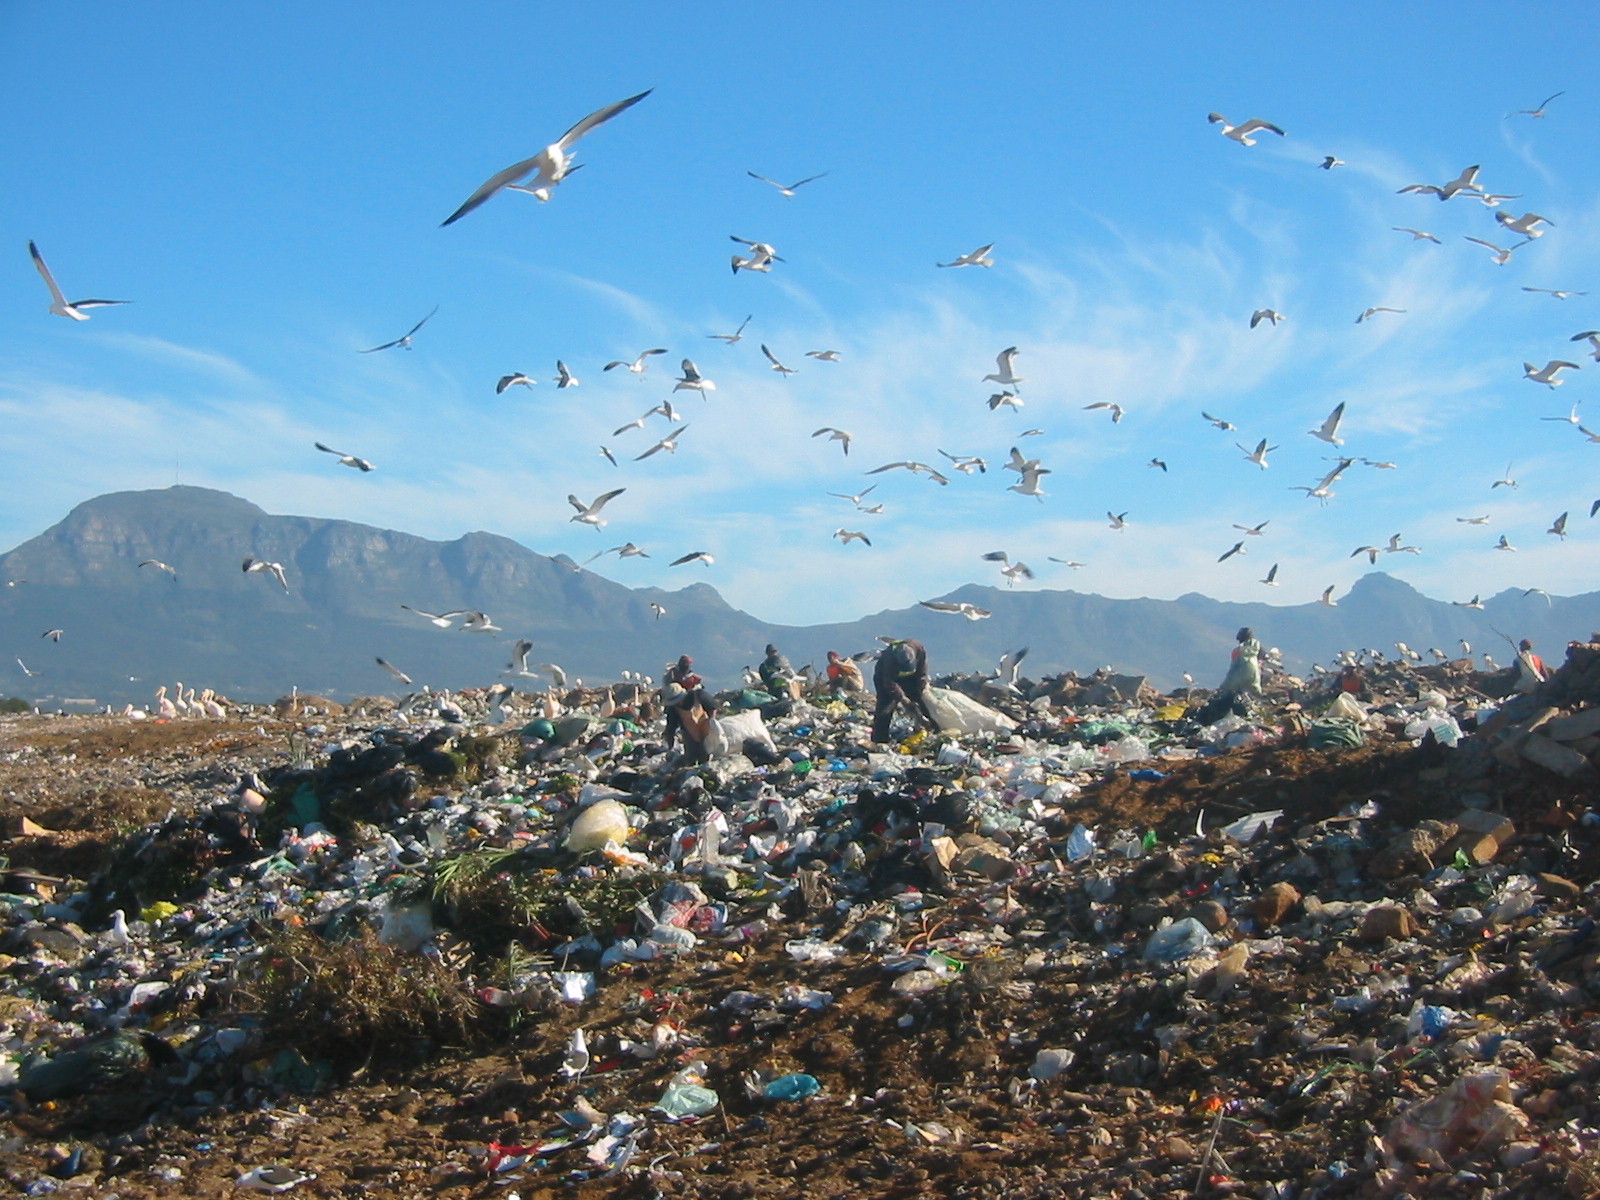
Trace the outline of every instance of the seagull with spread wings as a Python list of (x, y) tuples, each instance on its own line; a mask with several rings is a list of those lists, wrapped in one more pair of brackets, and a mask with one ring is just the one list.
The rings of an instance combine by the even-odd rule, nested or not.
[(1215, 428), (1222, 431), (1237, 431), (1238, 426), (1224, 419), (1216, 417), (1202, 410), (1201, 416), (1206, 420)]
[(1426, 231), (1408, 227), (1390, 227), (1394, 231), (1406, 233), (1411, 235), (1414, 241), (1423, 240), (1442, 245), (1441, 239)]
[(792, 184), (784, 185), (752, 171), (747, 171), (747, 175), (757, 180), (768, 184), (776, 188), (784, 197), (793, 197), (796, 190), (805, 184), (826, 176), (829, 172), (822, 172), (802, 179)]
[(827, 434), (830, 441), (840, 441), (844, 455), (848, 457), (850, 444), (854, 436), (848, 431), (831, 427), (822, 427), (813, 432), (811, 437), (815, 438)]
[(580, 386), (580, 380), (572, 374), (567, 365), (561, 360), (557, 360), (556, 366), (558, 374), (554, 381), (558, 389)]
[(576, 511), (576, 515), (568, 521), (587, 524), (595, 528), (596, 532), (607, 523), (606, 519), (600, 516), (601, 510), (612, 500), (624, 492), (627, 488), (619, 488), (600, 494), (590, 505), (585, 505), (572, 494), (567, 497), (568, 502)]
[(971, 252), (957, 256), (953, 261), (946, 263), (936, 263), (936, 267), (943, 268), (956, 268), (970, 266), (976, 266), (988, 268), (993, 266), (993, 261), (990, 254), (995, 244), (991, 243), (982, 246)]
[(635, 457), (634, 461), (640, 461), (650, 457), (659, 452), (676, 453), (678, 438), (689, 429), (690, 425), (685, 425), (672, 431), (673, 432), (639, 455)]
[(386, 343), (360, 351), (360, 353), (374, 353), (392, 348), (411, 349), (414, 335), (425, 325), (438, 310), (438, 305), (435, 308), (400, 337)]
[(1270, 122), (1260, 119), (1250, 119), (1237, 126), (1230, 125), (1220, 113), (1212, 112), (1208, 114), (1208, 123), (1221, 126), (1220, 132), (1224, 136), (1244, 146), (1253, 146), (1257, 142), (1249, 135), (1259, 132), (1269, 132), (1285, 137), (1285, 131)]
[(1472, 237), (1467, 237), (1463, 239), (1481, 246), (1491, 251), (1491, 258), (1498, 265), (1506, 265), (1512, 258), (1514, 251), (1527, 243), (1526, 239), (1508, 248), (1504, 248), (1483, 239)]
[(610, 371), (618, 367), (623, 367), (637, 376), (643, 377), (648, 367), (648, 359), (653, 356), (669, 353), (665, 348), (653, 348), (641, 352), (636, 359), (631, 361), (617, 360), (610, 361), (603, 367), (603, 371)]
[(284, 568), (280, 563), (258, 560), (252, 557), (248, 557), (243, 560), (242, 571), (246, 573), (269, 573), (275, 578), (286, 593), (289, 591)]
[(1524, 362), (1524, 377), (1534, 382), (1542, 383), (1552, 388), (1561, 385), (1564, 381), (1558, 373), (1565, 369), (1578, 370), (1582, 368), (1579, 364), (1564, 360), (1550, 360), (1543, 368), (1536, 368), (1532, 362)]
[(1564, 91), (1558, 91), (1545, 99), (1534, 110), (1519, 110), (1506, 114), (1506, 119), (1515, 115), (1527, 115), (1533, 118), (1544, 118), (1546, 114), (1546, 109), (1549, 103), (1560, 96), (1564, 95)]
[(1394, 313), (1399, 314), (1406, 313), (1408, 310), (1386, 306), (1374, 306), (1363, 310), (1356, 319), (1355, 323), (1364, 323), (1379, 313)]
[(100, 299), (86, 299), (74, 301), (67, 301), (34, 242), (30, 240), (28, 244), (30, 255), (36, 268), (49, 289), (52, 299), (49, 309), (50, 313), (78, 321), (90, 320), (89, 315), (81, 310), (88, 308), (121, 305), (129, 303), (128, 301)]
[(376, 664), (387, 672), (402, 685), (410, 685), (414, 682), (411, 677), (381, 657), (375, 657)]
[(1014, 387), (1027, 380), (1014, 374), (1013, 365), (1014, 359), (1019, 352), (1017, 347), (1013, 346), (1002, 351), (996, 356), (997, 372), (984, 376), (983, 381), (993, 381), (1006, 388)]
[(469, 610), (452, 610), (447, 612), (436, 614), (415, 608), (405, 604), (400, 604), (402, 609), (420, 616), (436, 627), (443, 629), (451, 628), (455, 618), (468, 615)]
[(315, 448), (320, 451), (334, 455), (338, 458), (339, 464), (358, 470), (363, 473), (369, 472), (374, 469), (374, 464), (367, 460), (332, 448), (320, 442), (314, 442)]
[(530, 193), (543, 202), (550, 200), (551, 190), (576, 168), (571, 156), (576, 143), (589, 132), (650, 95), (650, 90), (596, 110), (571, 127), (559, 140), (547, 146), (532, 157), (511, 165), (487, 179), (440, 227), (450, 225), (481, 205), (502, 189), (509, 188)]
[(864, 532), (847, 530), (842, 527), (835, 530), (832, 536), (840, 540), (842, 545), (847, 545), (853, 540), (858, 540), (869, 547), (873, 544)]
[(1431, 194), (1437, 196), (1440, 201), (1445, 201), (1464, 191), (1469, 191), (1481, 193), (1484, 189), (1476, 182), (1480, 168), (1477, 164), (1463, 169), (1456, 178), (1441, 186), (1420, 184), (1409, 185), (1398, 190), (1396, 194)]
[(876, 468), (864, 473), (868, 475), (881, 473), (894, 469), (905, 469), (914, 473), (926, 474), (933, 481), (941, 485), (948, 485), (949, 479), (929, 465), (915, 461), (896, 461)]
[(151, 558), (142, 561), (138, 564), (136, 569), (148, 566), (154, 566), (160, 571), (169, 574), (175, 583), (177, 579), (177, 572), (175, 568), (160, 560)]
[(702, 395), (706, 392), (716, 390), (715, 382), (701, 375), (692, 360), (684, 358), (681, 364), (682, 375), (678, 378), (673, 391), (688, 390), (700, 391)]
[(1280, 448), (1276, 446), (1269, 446), (1267, 438), (1263, 438), (1258, 443), (1253, 451), (1241, 444), (1235, 444), (1244, 454), (1246, 459), (1264, 470), (1268, 468), (1267, 454)]
[(749, 247), (750, 252), (748, 257), (742, 257), (736, 253), (732, 257), (732, 269), (735, 276), (741, 270), (764, 272), (770, 272), (772, 262), (786, 261), (777, 255), (775, 249), (771, 244), (742, 238), (731, 234), (729, 239)]
[(786, 378), (791, 375), (797, 373), (796, 369), (789, 368), (780, 361), (766, 345), (762, 344), (760, 349), (771, 365), (771, 369)]
[(974, 621), (988, 618), (992, 615), (990, 611), (968, 602), (920, 601), (919, 605), (932, 611), (962, 616), (969, 620)]
[(669, 565), (673, 567), (698, 561), (708, 567), (716, 561), (714, 555), (706, 551), (695, 551), (684, 555), (672, 561)]
[(1344, 445), (1344, 439), (1337, 436), (1345, 411), (1345, 402), (1341, 402), (1330, 413), (1319, 428), (1308, 431), (1310, 435), (1335, 446)]
[(717, 334), (705, 335), (709, 338), (722, 341), (727, 345), (731, 346), (742, 340), (744, 330), (752, 318), (753, 314), (746, 317), (732, 334)]
[(1126, 411), (1120, 404), (1111, 402), (1101, 401), (1082, 406), (1085, 411), (1094, 410), (1108, 410), (1112, 424), (1119, 424)]

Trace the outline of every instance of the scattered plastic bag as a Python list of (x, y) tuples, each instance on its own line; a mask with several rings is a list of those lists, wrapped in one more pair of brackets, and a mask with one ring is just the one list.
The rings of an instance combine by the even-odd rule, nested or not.
[(1185, 917), (1155, 931), (1147, 941), (1142, 956), (1146, 961), (1162, 965), (1175, 964), (1210, 947), (1214, 941), (1210, 932), (1195, 918)]
[(924, 705), (942, 732), (971, 734), (987, 732), (1012, 732), (1016, 727), (1015, 721), (1006, 715), (981, 704), (959, 692), (930, 686), (924, 690)]

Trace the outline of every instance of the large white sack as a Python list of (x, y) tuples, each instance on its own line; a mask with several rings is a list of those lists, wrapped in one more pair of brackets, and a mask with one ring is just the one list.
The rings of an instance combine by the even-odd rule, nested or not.
[(776, 756), (777, 748), (758, 710), (752, 709), (712, 719), (705, 746), (712, 757), (739, 753), (747, 739), (753, 738), (762, 743), (769, 752)]
[(1017, 723), (1009, 717), (974, 700), (960, 692), (929, 686), (924, 691), (924, 704), (942, 732), (953, 733), (1009, 732), (1015, 729)]

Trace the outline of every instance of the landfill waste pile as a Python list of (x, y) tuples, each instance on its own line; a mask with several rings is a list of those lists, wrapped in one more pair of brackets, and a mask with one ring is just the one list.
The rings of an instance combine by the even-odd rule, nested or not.
[(633, 683), (548, 696), (491, 692), (332, 704), (302, 696), (228, 720), (21, 716), (0, 720), (0, 1195), (186, 1196), (251, 1191), (300, 1196), (829, 1196), (1100, 1197), (1600, 1197), (1600, 788), (1600, 639), (1574, 645), (1548, 680), (1370, 658), (1308, 681), (1269, 671), (1264, 696), (1204, 725), (1205, 692), (1160, 695), (1133, 676), (937, 680), (937, 731), (898, 718), (890, 744), (869, 743), (870, 695), (731, 693), (721, 698), (701, 766), (666, 748), (657, 696)]

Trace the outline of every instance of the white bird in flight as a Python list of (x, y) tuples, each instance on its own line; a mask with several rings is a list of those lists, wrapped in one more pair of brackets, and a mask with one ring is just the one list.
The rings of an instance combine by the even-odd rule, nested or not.
[(1255, 329), (1262, 321), (1270, 322), (1274, 327), (1282, 320), (1287, 319), (1281, 314), (1272, 308), (1254, 310), (1250, 319), (1250, 328)]
[(359, 351), (361, 353), (373, 353), (396, 347), (408, 350), (412, 348), (412, 340), (414, 336), (438, 310), (437, 305), (433, 310), (418, 322), (402, 336), (387, 343)]
[(1085, 411), (1090, 410), (1104, 409), (1108, 410), (1113, 424), (1119, 423), (1126, 411), (1119, 404), (1102, 401), (1083, 406)]
[(1530, 241), (1542, 237), (1546, 230), (1540, 226), (1554, 227), (1552, 222), (1540, 215), (1530, 211), (1521, 217), (1512, 217), (1509, 213), (1499, 212), (1494, 213), (1496, 222), (1509, 231), (1521, 235)]
[(1526, 292), (1546, 294), (1557, 300), (1564, 300), (1576, 296), (1580, 297), (1589, 295), (1587, 291), (1563, 290), (1529, 286), (1523, 286), (1522, 290)]
[(681, 365), (682, 375), (678, 378), (673, 391), (688, 390), (697, 390), (703, 394), (708, 391), (716, 390), (716, 384), (711, 380), (701, 376), (695, 364), (689, 358), (683, 358)]
[(1592, 348), (1591, 358), (1600, 363), (1600, 330), (1587, 330), (1572, 336), (1569, 340), (1575, 342), (1588, 340)]
[(646, 552), (630, 541), (622, 545), (597, 552), (586, 561), (585, 565), (605, 555), (614, 553), (618, 555), (619, 559), (630, 557), (650, 557)]
[(812, 439), (827, 433), (830, 441), (840, 441), (844, 455), (848, 456), (853, 435), (847, 431), (831, 427), (822, 427), (813, 432)]
[(1491, 251), (1491, 257), (1497, 265), (1507, 265), (1516, 250), (1527, 242), (1518, 243), (1508, 248), (1504, 248), (1483, 239), (1465, 236), (1464, 240), (1477, 244)]
[(567, 497), (568, 502), (576, 511), (576, 515), (568, 521), (587, 524), (595, 527), (596, 531), (607, 523), (600, 515), (601, 510), (613, 499), (624, 492), (626, 488), (619, 488), (599, 495), (590, 505), (585, 505), (572, 494)]
[(413, 682), (412, 678), (381, 657), (376, 657), (374, 662), (403, 685), (411, 685)]
[(1560, 370), (1569, 369), (1576, 370), (1581, 369), (1580, 364), (1562, 360), (1550, 360), (1543, 368), (1536, 368), (1532, 362), (1524, 362), (1524, 377), (1534, 382), (1542, 383), (1552, 388), (1561, 385), (1564, 381), (1559, 374)]
[(635, 457), (634, 461), (640, 461), (650, 457), (659, 452), (676, 453), (678, 438), (689, 429), (689, 424), (673, 430), (670, 434), (642, 453)]
[(702, 551), (695, 551), (684, 555), (670, 563), (669, 566), (685, 565), (692, 562), (699, 561), (708, 567), (715, 562), (715, 558), (710, 552)]
[(603, 367), (603, 371), (610, 371), (618, 367), (623, 367), (641, 378), (647, 371), (649, 357), (669, 353), (665, 348), (653, 348), (641, 352), (636, 359), (631, 361), (615, 360), (609, 362)]
[(460, 631), (467, 632), (499, 632), (501, 627), (496, 626), (486, 614), (480, 611), (470, 610), (465, 613), (466, 619), (460, 627)]
[(1476, 182), (1480, 166), (1474, 165), (1466, 168), (1454, 179), (1442, 186), (1418, 184), (1409, 185), (1398, 190), (1397, 194), (1432, 194), (1442, 201), (1448, 200), (1463, 191), (1482, 192), (1482, 187)]
[(372, 471), (375, 467), (370, 461), (332, 448), (320, 442), (314, 442), (315, 448), (320, 451), (331, 454), (337, 457), (340, 464), (360, 471), (364, 473)]
[(842, 544), (847, 545), (853, 540), (858, 540), (870, 547), (872, 543), (865, 533), (858, 531), (850, 531), (841, 527), (835, 530), (832, 536), (840, 540)]
[(1516, 547), (1509, 542), (1507, 535), (1502, 534), (1493, 549), (1503, 551), (1516, 552)]
[(243, 560), (242, 571), (246, 573), (269, 573), (278, 581), (285, 592), (289, 591), (284, 569), (281, 564), (247, 557)]
[(786, 378), (796, 373), (796, 369), (789, 368), (776, 357), (764, 343), (760, 347), (764, 356), (768, 359), (772, 369)]
[(1233, 524), (1233, 528), (1242, 532), (1249, 536), (1264, 536), (1264, 529), (1270, 523), (1270, 519), (1249, 527), (1237, 524)]
[(1013, 392), (1003, 391), (991, 395), (986, 402), (991, 411), (996, 411), (1001, 407), (1008, 407), (1014, 412), (1024, 406), (1026, 402)]
[(987, 618), (992, 615), (990, 611), (968, 602), (921, 601), (919, 605), (932, 611), (962, 616), (971, 621), (975, 621)]
[(1013, 361), (1018, 352), (1018, 348), (1014, 346), (1004, 350), (997, 355), (997, 373), (989, 374), (983, 377), (983, 381), (993, 381), (1004, 387), (1013, 387), (1025, 381), (1025, 378), (1015, 376), (1013, 369)]
[(554, 381), (559, 389), (579, 386), (580, 380), (572, 374), (564, 361), (557, 360), (556, 366), (559, 374)]
[(989, 243), (969, 253), (960, 255), (952, 261), (947, 263), (935, 263), (938, 268), (954, 268), (970, 266), (993, 267), (993, 261), (989, 254), (995, 244)]
[(1406, 313), (1408, 310), (1386, 306), (1373, 306), (1362, 311), (1356, 319), (1355, 323), (1363, 323), (1379, 313)]
[(954, 455), (939, 449), (938, 453), (950, 461), (953, 469), (961, 472), (970, 476), (973, 472), (986, 473), (988, 464), (986, 459), (976, 456)]
[(1031, 580), (1035, 578), (1034, 573), (1025, 563), (1018, 561), (1013, 563), (1006, 551), (992, 551), (980, 556), (985, 561), (997, 562), (1001, 564), (1001, 574), (1006, 578), (1008, 587), (1012, 586), (1020, 579)]
[(1330, 607), (1337, 606), (1337, 602), (1332, 598), (1336, 585), (1329, 585), (1323, 592), (1317, 603)]
[(1550, 102), (1564, 94), (1564, 91), (1559, 91), (1543, 100), (1535, 110), (1517, 110), (1506, 115), (1506, 119), (1514, 115), (1527, 115), (1534, 118), (1544, 118), (1546, 114), (1546, 108)]
[(523, 386), (529, 388), (536, 386), (536, 380), (524, 373), (514, 372), (500, 378), (495, 387), (496, 394), (503, 394), (510, 386)]
[(175, 582), (177, 579), (177, 572), (175, 568), (160, 560), (152, 558), (141, 561), (136, 569), (148, 566), (154, 566), (160, 571), (169, 574)]
[(881, 473), (894, 469), (905, 469), (915, 474), (926, 474), (933, 481), (941, 485), (948, 485), (949, 479), (930, 465), (915, 461), (895, 461), (864, 473), (869, 475)]
[(1216, 428), (1222, 431), (1237, 431), (1238, 426), (1224, 419), (1216, 417), (1202, 410), (1201, 416)]
[(451, 627), (455, 618), (468, 615), (470, 610), (452, 610), (447, 612), (436, 614), (415, 608), (405, 604), (400, 604), (402, 609), (420, 616), (436, 627), (443, 629), (447, 629)]
[(797, 189), (805, 184), (824, 177), (829, 172), (822, 172), (805, 178), (786, 186), (752, 171), (747, 171), (748, 176), (775, 187), (784, 197), (792, 197)]
[(849, 500), (854, 505), (859, 507), (863, 499), (874, 490), (878, 485), (875, 484), (870, 486), (861, 493), (855, 495), (836, 493), (827, 493), (832, 496)]
[(1409, 227), (1390, 227), (1395, 231), (1410, 234), (1414, 241), (1423, 240), (1438, 244), (1443, 244), (1439, 238), (1429, 232)]
[(1228, 124), (1226, 118), (1215, 111), (1207, 115), (1208, 123), (1221, 126), (1222, 135), (1245, 146), (1253, 146), (1257, 142), (1249, 135), (1263, 131), (1271, 132), (1280, 136), (1285, 136), (1284, 130), (1269, 122), (1259, 119), (1251, 119), (1238, 126)]
[(1244, 453), (1246, 460), (1253, 463), (1262, 469), (1268, 469), (1267, 454), (1280, 448), (1276, 446), (1269, 446), (1267, 438), (1262, 438), (1253, 451), (1241, 444), (1235, 444)]
[(500, 190), (507, 188), (528, 192), (542, 201), (549, 201), (551, 190), (575, 168), (571, 155), (576, 144), (584, 135), (640, 101), (651, 93), (647, 91), (596, 110), (571, 127), (558, 141), (547, 146), (532, 157), (512, 165), (490, 177), (453, 213), (440, 226), (448, 226), (484, 203)]
[(52, 301), (49, 309), (50, 313), (78, 321), (90, 320), (89, 315), (81, 310), (86, 308), (121, 305), (130, 302), (118, 300), (88, 299), (68, 302), (32, 240), (28, 243), (30, 255), (37, 269), (51, 293)]
[(1518, 488), (1518, 481), (1510, 476), (1512, 464), (1508, 464), (1505, 475), (1491, 484), (1491, 491), (1495, 488), (1504, 486), (1514, 490)]
[(1345, 160), (1340, 159), (1333, 155), (1326, 155), (1321, 163), (1317, 164), (1319, 169), (1330, 170), (1337, 166), (1346, 165)]
[(1540, 417), (1540, 421), (1567, 423), (1578, 427), (1582, 423), (1577, 411), (1581, 406), (1581, 401), (1573, 404), (1568, 415), (1555, 417)]
[(752, 318), (753, 314), (746, 317), (732, 334), (719, 334), (705, 335), (709, 338), (719, 340), (730, 346), (742, 340), (744, 330)]
[(1479, 526), (1487, 524), (1490, 519), (1490, 515), (1486, 514), (1481, 516), (1464, 518), (1459, 517), (1455, 518), (1455, 522)]
[(1548, 534), (1557, 536), (1560, 540), (1565, 540), (1567, 533), (1566, 529), (1569, 513), (1564, 510), (1555, 520), (1552, 525), (1546, 532)]
[(1258, 582), (1267, 586), (1278, 586), (1276, 577), (1278, 572), (1279, 564), (1274, 563), (1269, 570), (1266, 576)]
[(735, 235), (729, 235), (731, 240), (749, 247), (750, 253), (746, 259), (735, 253), (732, 257), (732, 269), (735, 276), (741, 270), (764, 272), (770, 272), (772, 262), (785, 262), (776, 252), (774, 247), (767, 243), (740, 238)]
[(1126, 511), (1120, 514), (1114, 514), (1108, 510), (1106, 515), (1110, 523), (1110, 528), (1114, 530), (1120, 531), (1125, 529), (1127, 513)]
[(1331, 412), (1319, 428), (1308, 431), (1310, 435), (1335, 446), (1344, 445), (1344, 439), (1337, 436), (1338, 430), (1342, 421), (1345, 409), (1345, 402), (1341, 402)]
[(836, 350), (827, 349), (829, 350), (814, 350), (806, 351), (805, 355), (819, 361), (836, 363), (840, 361), (840, 352)]

